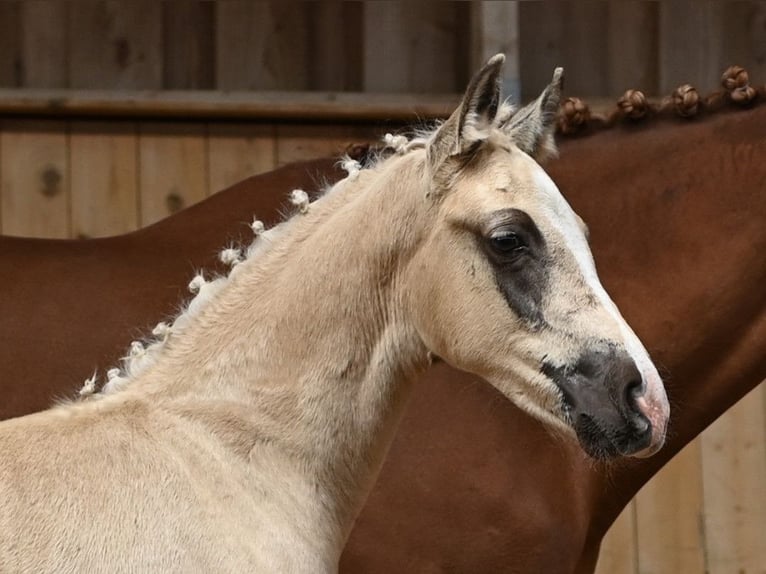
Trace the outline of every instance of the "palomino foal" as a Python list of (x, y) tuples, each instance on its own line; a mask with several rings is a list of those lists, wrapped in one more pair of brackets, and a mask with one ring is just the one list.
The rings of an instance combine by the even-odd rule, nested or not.
[(648, 356), (598, 282), (582, 224), (533, 158), (552, 151), (551, 134), (561, 86), (561, 70), (536, 102), (516, 113), (500, 103), (498, 78), (504, 58), (498, 54), (472, 79), (459, 109), (434, 133), (405, 145), (369, 169), (355, 169), (313, 204), (302, 191), (292, 192), (299, 214), (270, 231), (253, 226), (259, 236), (244, 256), (234, 249), (223, 252), (234, 267), (228, 278), (192, 281), (199, 294), (172, 326), (162, 325), (152, 346), (134, 345), (125, 373), (113, 374), (106, 388), (89, 399), (0, 424), (0, 572), (333, 572), (355, 517), (379, 467), (415, 375), (426, 367), (432, 354), (485, 378), (511, 399), (549, 424), (575, 436), (593, 456), (649, 455), (662, 445), (668, 411), (661, 382)]

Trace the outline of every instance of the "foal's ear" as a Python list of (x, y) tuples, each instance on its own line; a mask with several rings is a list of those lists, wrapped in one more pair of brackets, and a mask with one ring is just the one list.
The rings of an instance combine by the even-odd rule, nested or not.
[(495, 54), (471, 80), (463, 97), (461, 104), (444, 124), (437, 130), (428, 146), (429, 163), (432, 169), (438, 167), (443, 161), (452, 156), (458, 156), (470, 152), (489, 137), (500, 101), (500, 75), (505, 59), (504, 54)]
[(548, 157), (555, 156), (557, 152), (554, 137), (557, 113), (559, 107), (563, 85), (563, 68), (555, 68), (551, 83), (545, 89), (535, 101), (520, 109), (508, 119), (502, 128), (511, 138), (518, 147), (538, 161), (542, 161)]

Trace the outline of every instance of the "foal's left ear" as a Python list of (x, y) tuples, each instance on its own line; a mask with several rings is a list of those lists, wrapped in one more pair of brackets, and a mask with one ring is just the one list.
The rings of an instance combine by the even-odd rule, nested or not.
[(437, 168), (447, 158), (469, 153), (489, 137), (500, 101), (500, 76), (505, 60), (504, 54), (495, 54), (473, 78), (469, 84), (460, 105), (434, 135), (428, 146), (429, 163), (432, 169)]
[(507, 133), (518, 147), (538, 161), (541, 161), (557, 154), (554, 137), (557, 116), (563, 85), (563, 68), (555, 68), (551, 82), (536, 100), (516, 112), (500, 127)]

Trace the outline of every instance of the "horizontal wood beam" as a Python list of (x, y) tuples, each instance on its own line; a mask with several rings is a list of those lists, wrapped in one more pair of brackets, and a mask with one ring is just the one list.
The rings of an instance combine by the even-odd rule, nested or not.
[(127, 92), (99, 91), (0, 89), (0, 116), (128, 118), (259, 120), (342, 121), (413, 121), (419, 119), (427, 120), (446, 117), (459, 104), (460, 94), (431, 95), (315, 92), (234, 92), (200, 91)]

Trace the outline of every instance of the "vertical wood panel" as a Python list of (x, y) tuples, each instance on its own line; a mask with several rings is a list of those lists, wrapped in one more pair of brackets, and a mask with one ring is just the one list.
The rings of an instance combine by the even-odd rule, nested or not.
[(640, 574), (668, 574), (705, 572), (705, 567), (702, 528), (703, 497), (702, 490), (700, 450), (699, 441), (694, 441), (673, 458), (641, 491), (636, 498), (637, 554)]
[(766, 449), (766, 421), (764, 417), (763, 402), (764, 385), (761, 384), (722, 416), (702, 436), (702, 469), (704, 490), (706, 547), (710, 574), (726, 574), (734, 572), (750, 574), (762, 574), (766, 569)]
[(660, 65), (660, 89), (662, 93), (669, 93), (682, 83), (689, 83), (697, 87), (704, 93), (710, 89), (718, 86), (722, 70), (715, 63), (721, 61), (722, 38), (722, 17), (723, 3), (706, 0), (676, 0), (672, 2), (660, 2), (660, 24), (659, 43)]
[(565, 26), (564, 2), (520, 2), (519, 10), (520, 77), (521, 81), (522, 99), (526, 101), (537, 97), (540, 91), (550, 80), (550, 72), (557, 66), (565, 66), (565, 81), (567, 94), (573, 95), (580, 94), (576, 88), (577, 84), (564, 59), (564, 48), (562, 44)]
[(67, 62), (67, 4), (54, 0), (25, 0), (21, 6), (22, 62), (23, 86), (30, 88), (58, 89), (68, 87)]
[(122, 2), (113, 0), (91, 1), (76, 0), (69, 3), (70, 16), (69, 21), (69, 65), (70, 87), (88, 89), (156, 89), (162, 86), (161, 29), (161, 3), (150, 0), (135, 0), (131, 2)]
[(723, 26), (723, 49), (720, 61), (714, 63), (718, 72), (722, 73), (725, 68), (733, 64), (741, 65), (749, 71), (751, 79), (761, 85), (766, 84), (766, 1), (744, 1), (726, 2), (723, 6), (724, 19)]
[(363, 6), (362, 2), (342, 2), (334, 0), (326, 2), (312, 2), (307, 4), (309, 10), (310, 56), (310, 89), (328, 91), (362, 91), (362, 82)]
[(140, 224), (144, 227), (202, 199), (207, 195), (208, 177), (205, 126), (201, 124), (158, 123), (140, 125), (139, 147)]
[(503, 91), (504, 97), (510, 97), (514, 102), (519, 102), (521, 97), (520, 78), (520, 71), (518, 2), (493, 2), (483, 1), (472, 3), (471, 24), (472, 31), (471, 35), (472, 49), (471, 70), (478, 70), (490, 57), (499, 52), (506, 55), (506, 61), (503, 73)]
[(607, 91), (602, 95), (612, 97), (619, 97), (625, 90), (633, 88), (642, 90), (645, 94), (656, 95), (659, 87), (658, 54), (658, 3), (641, 0), (631, 0), (623, 2), (608, 2), (608, 69), (603, 70), (607, 75)]
[(163, 87), (167, 89), (213, 89), (215, 85), (215, 30), (214, 13), (215, 3), (196, 0), (167, 0), (162, 3), (163, 11)]
[(67, 140), (65, 123), (53, 121), (13, 121), (7, 120), (2, 123), (2, 132), (0, 136), (0, 177), (2, 193), (2, 229), (5, 234), (53, 238), (66, 238), (69, 234), (69, 192), (67, 162)]
[[(470, 48), (461, 38), (467, 40), (468, 14), (460, 3), (431, 2), (393, 2), (369, 1), (365, 3), (364, 34), (364, 90), (379, 92), (458, 92), (464, 89), (464, 71), (470, 58)], [(463, 30), (461, 34), (456, 33), (459, 29)]]
[(14, 1), (0, 1), (0, 87), (18, 87), (22, 85), (21, 58), (20, 15), (20, 2)]
[(295, 161), (325, 157), (340, 157), (349, 145), (369, 141), (375, 137), (376, 129), (367, 126), (335, 125), (296, 125), (284, 124), (277, 126), (276, 162), (279, 166)]
[(274, 126), (222, 124), (210, 124), (208, 131), (209, 178), (208, 190), (210, 194), (218, 192), (250, 176), (276, 168), (276, 143)]
[(79, 122), (72, 125), (70, 133), (70, 164), (72, 196), (72, 232), (75, 237), (95, 237), (121, 234), (138, 228), (137, 136), (135, 123), (118, 124), (98, 122)]
[(247, 0), (220, 0), (216, 5), (216, 84), (218, 89), (255, 90), (299, 90), (308, 88), (309, 75), (308, 32), (309, 26), (305, 2), (251, 2)]
[(619, 516), (606, 535), (602, 543), (595, 574), (638, 574), (635, 519), (635, 502), (631, 501)]
[(535, 98), (550, 80), (553, 69), (557, 66), (565, 66), (566, 93), (581, 96), (597, 96), (607, 93), (606, 71), (608, 42), (607, 23), (608, 15), (606, 2), (585, 1), (576, 3), (562, 2), (522, 2), (519, 7), (521, 58), (520, 68), (523, 99)]

